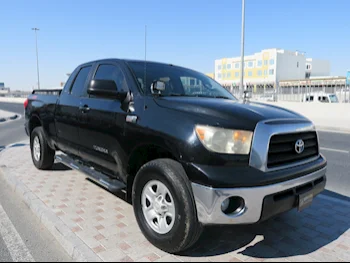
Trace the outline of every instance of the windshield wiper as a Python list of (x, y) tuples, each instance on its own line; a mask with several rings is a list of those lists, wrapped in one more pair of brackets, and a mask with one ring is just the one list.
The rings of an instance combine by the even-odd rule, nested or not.
[(179, 96), (177, 97), (182, 96), (187, 96), (185, 94), (173, 93), (168, 94), (164, 94), (160, 93), (161, 94), (154, 94), (160, 97), (164, 97)]
[(186, 96), (186, 94), (172, 93), (168, 95), (166, 96)]
[(166, 97), (176, 96), (179, 97), (195, 97), (212, 98), (217, 98), (226, 99), (230, 99), (229, 97), (223, 96), (222, 95), (216, 96), (212, 96), (200, 94), (190, 95), (192, 94), (185, 94), (175, 93), (171, 93), (166, 95), (160, 94), (159, 95), (159, 96)]
[(215, 96), (203, 95), (199, 94), (197, 95), (187, 95), (190, 96), (197, 97), (212, 98), (216, 98), (227, 99), (231, 99), (228, 97), (220, 95), (219, 96)]
[(213, 98), (218, 98), (227, 99), (231, 99), (229, 97), (223, 96), (216, 96)]

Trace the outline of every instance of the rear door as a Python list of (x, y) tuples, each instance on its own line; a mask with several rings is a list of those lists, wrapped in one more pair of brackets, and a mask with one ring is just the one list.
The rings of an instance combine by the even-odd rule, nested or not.
[(55, 118), (55, 122), (57, 131), (57, 141), (60, 149), (67, 153), (79, 155), (79, 132), (78, 128), (80, 124), (80, 112), (79, 108), (81, 97), (86, 88), (92, 67), (92, 64), (87, 64), (76, 69), (70, 77), (62, 93), (61, 93), (59, 101), (56, 106)]
[[(125, 174), (122, 167), (125, 162), (125, 155), (120, 144), (124, 137), (124, 127), (126, 122), (127, 110), (123, 106), (121, 101), (114, 99), (109, 99), (93, 96), (89, 96), (86, 91), (81, 101), (81, 106), (89, 110), (81, 113), (81, 122), (79, 126), (79, 132), (81, 148), (81, 155), (85, 160), (93, 163), (95, 167), (102, 169), (104, 171), (106, 167), (109, 174), (121, 179), (125, 179)], [(129, 91), (129, 90), (124, 72), (117, 62), (112, 63), (98, 63), (91, 78), (93, 79), (108, 80), (114, 80), (118, 90), (123, 91)]]

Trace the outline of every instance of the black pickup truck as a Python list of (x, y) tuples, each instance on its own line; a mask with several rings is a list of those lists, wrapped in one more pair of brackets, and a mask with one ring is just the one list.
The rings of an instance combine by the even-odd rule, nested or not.
[(312, 122), (297, 113), (278, 107), (238, 99), (215, 81), (205, 75), (189, 69), (168, 64), (132, 60), (108, 59), (82, 64), (74, 70), (62, 90), (35, 90), (25, 103), (26, 131), (29, 136), (33, 162), (38, 169), (50, 169), (56, 160), (83, 172), (91, 179), (113, 192), (122, 190), (133, 205), (139, 227), (150, 242), (167, 252), (176, 253), (187, 249), (196, 243), (205, 225), (254, 224), (295, 208), (301, 211), (310, 205), (314, 197), (325, 189), (327, 160), (320, 154), (317, 132)]

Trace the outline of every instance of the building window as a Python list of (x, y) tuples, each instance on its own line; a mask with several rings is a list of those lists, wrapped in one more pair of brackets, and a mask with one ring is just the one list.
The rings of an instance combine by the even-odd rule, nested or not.
[(274, 65), (275, 62), (274, 59), (270, 59), (270, 63), (269, 61), (270, 65)]
[(239, 72), (236, 72), (235, 75), (235, 77), (239, 77)]
[(218, 70), (221, 70), (221, 65), (218, 65)]
[(231, 73), (227, 73), (227, 78), (231, 78)]
[(269, 75), (274, 75), (274, 69), (270, 69), (269, 71)]
[(224, 64), (223, 67), (224, 71), (226, 68), (226, 64)]
[(311, 74), (310, 72), (309, 72), (305, 74), (305, 78), (308, 79), (310, 78)]
[(252, 71), (249, 71), (248, 74), (249, 77), (252, 77)]
[(223, 73), (223, 79), (227, 78), (226, 77), (226, 73)]
[(257, 62), (257, 66), (260, 67), (262, 66), (262, 60), (258, 60)]
[(262, 76), (262, 70), (258, 70), (258, 76)]
[(231, 69), (231, 64), (227, 64), (227, 69)]
[(221, 79), (222, 76), (219, 72), (218, 77), (218, 79)]
[(251, 68), (253, 67), (253, 62), (251, 61), (249, 62), (248, 63), (248, 67)]
[(307, 64), (306, 69), (309, 70), (311, 69), (311, 65), (309, 64)]
[(264, 60), (264, 65), (267, 66), (268, 64), (268, 60)]
[(235, 68), (238, 69), (240, 68), (240, 64), (238, 63), (239, 62), (235, 63)]
[(266, 77), (267, 73), (267, 70), (264, 70), (264, 74)]

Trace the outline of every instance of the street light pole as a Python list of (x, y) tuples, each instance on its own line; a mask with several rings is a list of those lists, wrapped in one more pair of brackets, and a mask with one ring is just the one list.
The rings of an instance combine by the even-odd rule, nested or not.
[(244, 87), (244, 56), (245, 32), (245, 0), (242, 0), (242, 21), (241, 38), (241, 71), (240, 88), (240, 97), (242, 98), (243, 91)]
[[(298, 93), (299, 97), (300, 95), (300, 91), (301, 85), (300, 81), (301, 83), (300, 78), (300, 70), (301, 64), (299, 60), (300, 59), (298, 59), (299, 77), (298, 75), (299, 80)], [(300, 53), (299, 52), (303, 53), (304, 57), (306, 53), (305, 51), (296, 50), (296, 52)], [(299, 99), (300, 101), (300, 96)]]
[(40, 89), (40, 80), (39, 69), (39, 65), (38, 50), (37, 34), (37, 31), (41, 30), (37, 28), (33, 28), (31, 29), (35, 31), (36, 43), (36, 49), (37, 65), (37, 70), (38, 86), (39, 91)]

